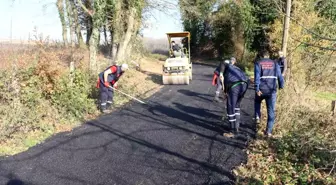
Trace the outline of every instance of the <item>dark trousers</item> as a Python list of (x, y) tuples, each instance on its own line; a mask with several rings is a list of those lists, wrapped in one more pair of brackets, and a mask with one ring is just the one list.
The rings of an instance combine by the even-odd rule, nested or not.
[(227, 104), (227, 116), (232, 130), (233, 129), (238, 130), (239, 128), (239, 124), (241, 123), (240, 116), (240, 105), (243, 98), (247, 89), (247, 84), (241, 84), (239, 85), (234, 87), (230, 89), (228, 93)]
[(275, 117), (275, 109), (277, 94), (275, 93), (271, 93), (273, 94), (264, 94), (260, 96), (256, 95), (255, 96), (255, 115), (257, 119), (261, 119), (261, 104), (264, 99), (265, 99), (267, 108), (267, 112), (268, 116), (267, 121), (267, 133), (272, 133), (273, 125), (274, 127)]
[(106, 87), (105, 86), (105, 85), (101, 83), (100, 86), (100, 104), (102, 109), (106, 108), (106, 106), (111, 106), (109, 105), (113, 104), (113, 99), (114, 93), (113, 89)]

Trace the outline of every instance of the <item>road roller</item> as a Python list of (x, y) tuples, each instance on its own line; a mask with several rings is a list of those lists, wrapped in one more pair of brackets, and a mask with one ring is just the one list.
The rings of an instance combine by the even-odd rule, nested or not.
[[(163, 65), (163, 69), (162, 80), (163, 84), (167, 85), (170, 84), (188, 85), (192, 79), (192, 64), (190, 58), (190, 33), (188, 32), (179, 32), (175, 33), (167, 33), (167, 35), (169, 43), (169, 57), (165, 62)], [(179, 49), (181, 50), (173, 50), (171, 42), (172, 38), (177, 38), (175, 37), (182, 38), (181, 41), (184, 45)]]

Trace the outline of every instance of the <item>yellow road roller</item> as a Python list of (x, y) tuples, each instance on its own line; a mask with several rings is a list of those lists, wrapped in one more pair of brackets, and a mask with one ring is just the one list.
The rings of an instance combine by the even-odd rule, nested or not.
[[(163, 65), (163, 69), (162, 80), (163, 84), (167, 85), (168, 84), (184, 84), (188, 85), (192, 79), (192, 64), (190, 58), (190, 33), (188, 32), (177, 32), (175, 33), (167, 33), (167, 35), (169, 43), (169, 57), (165, 62)], [(184, 45), (182, 46), (173, 46), (172, 43), (172, 38), (179, 38), (177, 37), (182, 38), (180, 42)]]

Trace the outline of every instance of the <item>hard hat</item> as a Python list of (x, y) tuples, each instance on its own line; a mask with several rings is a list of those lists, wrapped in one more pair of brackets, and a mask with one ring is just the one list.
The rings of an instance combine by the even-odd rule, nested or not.
[(128, 64), (124, 64), (126, 63), (122, 64), (121, 69), (122, 71), (126, 71), (128, 68)]
[(229, 60), (225, 60), (224, 63), (229, 64), (230, 64), (230, 61)]

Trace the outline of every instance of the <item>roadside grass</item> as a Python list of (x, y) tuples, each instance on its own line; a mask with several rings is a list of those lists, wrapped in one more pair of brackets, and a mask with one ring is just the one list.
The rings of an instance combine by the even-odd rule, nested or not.
[(333, 185), (336, 181), (336, 173), (335, 169), (336, 157), (336, 134), (336, 119), (330, 115), (330, 111), (328, 101), (321, 100), (317, 102), (314, 98), (314, 93), (307, 92), (299, 98), (293, 98), (297, 96), (290, 96), (291, 92), (289, 90), (279, 93), (277, 104), (277, 116), (272, 139), (263, 136), (263, 132), (266, 128), (267, 116), (265, 104), (263, 104), (261, 124), (257, 125), (257, 138), (249, 146), (247, 151), (248, 157), (247, 163), (240, 166), (233, 170), (237, 177), (237, 184), (318, 184)]
[(326, 92), (316, 92), (315, 94), (315, 98), (316, 97), (320, 99), (327, 100), (331, 100), (329, 101), (333, 100), (336, 100), (336, 93)]
[(249, 78), (254, 78), (254, 71), (249, 69), (250, 68), (245, 67), (245, 70), (244, 70), (247, 76), (251, 77)]
[[(0, 75), (0, 156), (4, 156), (13, 155), (24, 151), (42, 142), (49, 137), (58, 133), (72, 130), (74, 128), (81, 125), (84, 121), (97, 118), (100, 114), (97, 108), (98, 90), (96, 87), (97, 75), (89, 76), (88, 65), (88, 52), (85, 50), (78, 50), (76, 49), (71, 52), (64, 48), (33, 47), (28, 50), (1, 48), (0, 53), (1, 64)], [(136, 70), (131, 62), (130, 64), (131, 68), (120, 80), (118, 89), (141, 99), (149, 96), (159, 88), (160, 84), (156, 81), (148, 74)], [(155, 73), (160, 74), (162, 66), (162, 62), (152, 58), (144, 57), (141, 61), (141, 66), (151, 66), (150, 70), (151, 74)], [(116, 92), (114, 98), (117, 109), (129, 102), (131, 99)], [(108, 60), (101, 55), (99, 55), (97, 60), (100, 65), (100, 69), (105, 69), (108, 65)], [(69, 68), (70, 59), (75, 60), (75, 69), (74, 73), (70, 73)]]
[(207, 59), (197, 58), (193, 58), (191, 57), (192, 64), (193, 63), (200, 64), (209, 65), (215, 67), (217, 67), (219, 65), (220, 61), (216, 59)]
[(168, 57), (168, 55), (161, 54), (155, 53), (151, 53), (147, 55), (149, 56), (147, 57), (151, 58), (156, 59), (160, 61), (165, 61)]

